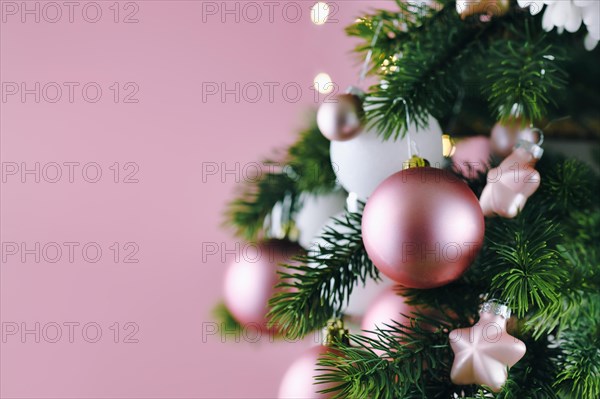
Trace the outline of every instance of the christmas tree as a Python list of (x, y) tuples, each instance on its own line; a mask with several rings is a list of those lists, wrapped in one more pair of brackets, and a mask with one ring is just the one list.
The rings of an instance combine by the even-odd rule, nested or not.
[[(313, 380), (303, 392), (318, 391), (321, 398), (600, 398), (600, 210), (597, 198), (600, 180), (588, 164), (542, 151), (544, 136), (598, 137), (599, 82), (599, 50), (593, 50), (600, 37), (600, 2), (581, 0), (539, 1), (530, 0), (396, 1), (396, 11), (380, 10), (364, 16), (346, 30), (348, 35), (361, 38), (356, 57), (366, 60), (366, 72), (378, 82), (363, 91), (353, 88), (321, 107), (313, 125), (302, 133), (281, 159), (265, 161), (273, 167), (258, 180), (244, 186), (228, 208), (227, 219), (237, 235), (265, 250), (285, 252), (285, 256), (271, 257), (271, 263), (286, 262), (275, 282), (262, 278), (260, 290), (269, 292), (268, 329), (295, 339), (327, 326), (326, 344), (309, 355), (319, 364), (307, 372)], [(376, 304), (360, 314), (365, 332), (348, 335), (341, 321), (352, 322), (354, 311), (348, 306), (356, 292), (380, 282)], [(346, 210), (327, 221), (317, 236), (303, 221), (313, 213), (326, 212), (327, 201), (346, 202)], [(219, 312), (231, 324), (261, 321), (261, 311), (246, 317), (231, 303)], [(291, 382), (283, 381), (281, 397), (289, 395)], [(442, 131), (457, 139), (453, 155), (450, 140)], [(382, 308), (393, 309), (388, 318), (380, 312)], [(238, 293), (234, 284), (230, 296)]]

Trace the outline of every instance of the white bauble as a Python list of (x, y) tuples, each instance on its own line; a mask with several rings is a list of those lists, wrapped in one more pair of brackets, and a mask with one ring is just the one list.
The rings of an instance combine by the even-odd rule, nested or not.
[[(362, 316), (366, 311), (368, 306), (378, 294), (386, 288), (394, 284), (393, 281), (380, 274), (381, 281), (375, 281), (369, 277), (364, 285), (360, 281), (354, 288), (347, 306), (343, 309), (343, 313), (352, 316)], [(342, 226), (336, 225), (333, 219), (345, 220), (345, 213), (341, 212), (330, 219), (323, 225), (318, 234), (314, 239), (309, 249), (310, 255), (318, 254), (320, 248), (332, 245), (320, 237), (326, 230), (333, 229), (340, 233), (349, 233), (350, 229)], [(347, 240), (337, 243), (343, 245), (347, 244)], [(312, 265), (316, 267), (318, 265)]]
[[(408, 134), (401, 139), (395, 141), (391, 140), (384, 141), (375, 131), (365, 131), (354, 139), (343, 142), (335, 141), (331, 142), (330, 151), (331, 162), (339, 183), (349, 192), (355, 192), (360, 199), (366, 200), (379, 184), (388, 177), (396, 172), (402, 170), (403, 163), (408, 157)], [(413, 124), (409, 130), (411, 139), (415, 142), (418, 150), (418, 155), (428, 160), (433, 167), (442, 167), (444, 160), (442, 142), (442, 131), (437, 120), (430, 116), (427, 128), (417, 130)]]
[(309, 249), (312, 243), (323, 224), (327, 222), (329, 218), (343, 211), (346, 204), (346, 194), (342, 189), (331, 193), (321, 195), (307, 194), (302, 196), (301, 200), (302, 206), (295, 218), (295, 224), (299, 231), (298, 243), (306, 249)]

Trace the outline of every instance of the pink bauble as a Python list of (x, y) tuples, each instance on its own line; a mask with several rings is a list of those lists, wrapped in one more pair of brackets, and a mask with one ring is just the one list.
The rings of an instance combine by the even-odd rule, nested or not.
[(333, 101), (323, 103), (319, 108), (317, 115), (317, 124), (322, 134), (331, 141), (347, 141), (357, 136), (363, 130), (363, 122), (364, 112), (362, 106), (362, 102), (358, 96), (350, 93), (337, 95)]
[(534, 143), (538, 142), (539, 138), (539, 134), (534, 130), (528, 128), (521, 119), (517, 118), (504, 123), (497, 122), (492, 129), (490, 141), (492, 153), (499, 157), (503, 158), (511, 154), (515, 146), (519, 140), (522, 140)]
[(483, 244), (484, 232), (484, 218), (477, 198), (466, 184), (449, 171), (428, 167), (418, 167), (404, 170), (391, 176), (381, 183), (368, 200), (364, 210), (362, 221), (362, 237), (368, 255), (378, 269), (388, 277), (406, 287), (426, 289), (444, 285), (459, 278), (472, 263)]
[(489, 167), (489, 162), (491, 155), (490, 139), (483, 136), (476, 136), (463, 139), (457, 142), (455, 146), (455, 150), (452, 156), (453, 166), (461, 175), (471, 179), (477, 177), (479, 173), (485, 173)]
[(283, 399), (323, 399), (332, 397), (334, 393), (324, 394), (318, 392), (336, 385), (334, 384), (316, 384), (315, 377), (323, 373), (317, 371), (319, 358), (332, 349), (326, 346), (319, 345), (311, 348), (303, 354), (288, 368), (280, 384), (278, 398)]
[(242, 324), (254, 324), (253, 327), (266, 328), (266, 315), (268, 311), (268, 301), (276, 291), (275, 286), (278, 282), (277, 272), (280, 268), (280, 264), (290, 262), (291, 257), (299, 252), (299, 247), (295, 244), (277, 240), (271, 240), (260, 244), (248, 243), (242, 246), (241, 251), (237, 253), (234, 261), (230, 264), (225, 276), (224, 291), (225, 305), (238, 322)]
[(405, 299), (401, 294), (401, 287), (393, 286), (385, 289), (369, 304), (368, 308), (363, 317), (361, 324), (361, 329), (364, 330), (363, 335), (368, 336), (375, 337), (375, 335), (366, 331), (374, 331), (378, 328), (384, 330), (390, 328), (385, 325), (391, 326), (395, 326), (395, 322), (404, 325), (410, 325), (410, 316), (414, 314), (419, 308), (408, 304)]

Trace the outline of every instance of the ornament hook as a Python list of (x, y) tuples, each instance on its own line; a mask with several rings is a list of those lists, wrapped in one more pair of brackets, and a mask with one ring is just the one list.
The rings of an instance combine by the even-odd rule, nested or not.
[(408, 110), (408, 106), (406, 101), (404, 98), (400, 98), (400, 100), (404, 105), (406, 124), (407, 128), (406, 132), (408, 145), (408, 157), (410, 160), (414, 156), (419, 156), (419, 150), (417, 145), (415, 141), (413, 141), (411, 136), (410, 129), (410, 115)]
[(519, 139), (515, 145), (515, 149), (519, 148), (523, 148), (528, 152), (537, 160), (541, 158), (545, 150), (541, 146), (544, 141), (544, 135), (542, 130), (538, 128), (531, 128), (530, 130), (539, 134), (539, 138), (537, 144), (530, 141)]
[(366, 55), (359, 77), (358, 83), (359, 85), (366, 77), (368, 71), (368, 67), (373, 54), (373, 48), (376, 43), (383, 26), (383, 20), (380, 20), (376, 28), (374, 35), (370, 44), (370, 47)]
[(538, 142), (535, 144), (539, 146), (540, 146), (543, 144), (544, 140), (544, 134), (542, 130), (540, 128), (532, 127), (530, 130), (533, 132), (538, 133), (539, 137)]

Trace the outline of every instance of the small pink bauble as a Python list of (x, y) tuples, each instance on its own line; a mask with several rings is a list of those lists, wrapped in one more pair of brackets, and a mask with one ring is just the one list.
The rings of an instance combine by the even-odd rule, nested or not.
[(417, 312), (418, 308), (412, 305), (409, 305), (401, 294), (401, 287), (393, 286), (385, 289), (369, 304), (368, 308), (363, 317), (361, 324), (361, 329), (364, 330), (363, 335), (375, 338), (375, 334), (365, 331), (376, 331), (377, 328), (384, 330), (390, 328), (387, 326), (395, 326), (395, 322), (404, 325), (410, 325), (410, 316)]
[(272, 240), (259, 244), (253, 244), (249, 243), (243, 246), (240, 252), (236, 255), (236, 259), (230, 264), (225, 276), (224, 291), (225, 305), (238, 322), (246, 325), (251, 323), (255, 327), (265, 329), (266, 323), (266, 315), (268, 311), (268, 301), (276, 291), (275, 286), (278, 282), (277, 272), (280, 268), (280, 264), (290, 262), (291, 257), (298, 253), (300, 249), (296, 244), (277, 240)]
[(361, 100), (358, 96), (354, 94), (347, 93), (336, 96), (334, 101), (323, 103), (319, 108), (317, 115), (317, 124), (322, 134), (331, 141), (347, 141), (357, 136), (363, 130), (363, 121), (364, 113)]
[(280, 384), (278, 398), (283, 399), (324, 399), (332, 397), (334, 393), (324, 394), (318, 392), (336, 385), (334, 384), (316, 384), (315, 377), (322, 374), (315, 369), (319, 368), (318, 361), (321, 356), (331, 350), (333, 350), (329, 347), (321, 345), (310, 348), (288, 368)]
[(463, 139), (456, 143), (454, 153), (452, 156), (454, 167), (461, 175), (471, 179), (476, 178), (479, 173), (485, 173), (489, 167), (489, 163), (491, 156), (491, 150), (490, 139), (484, 136), (476, 136)]
[(490, 141), (492, 153), (501, 158), (503, 158), (511, 154), (515, 146), (519, 140), (522, 140), (534, 143), (539, 141), (539, 134), (534, 130), (530, 128), (519, 118), (516, 118), (504, 123), (497, 122), (492, 129)]
[(375, 265), (382, 273), (403, 286), (422, 289), (438, 287), (449, 283), (459, 278), (471, 264), (482, 246), (484, 237), (484, 218), (477, 198), (465, 183), (449, 171), (428, 167), (416, 167), (404, 170), (391, 176), (381, 183), (368, 200), (364, 210), (362, 221), (362, 237), (367, 253)]

